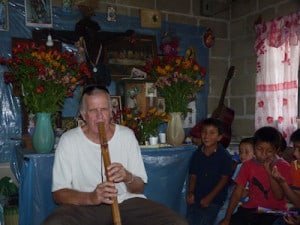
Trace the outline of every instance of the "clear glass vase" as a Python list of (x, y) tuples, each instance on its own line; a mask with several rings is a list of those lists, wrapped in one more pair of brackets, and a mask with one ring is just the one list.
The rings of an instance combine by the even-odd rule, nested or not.
[(180, 112), (173, 112), (169, 113), (171, 118), (169, 120), (166, 132), (167, 139), (167, 143), (172, 145), (174, 146), (178, 146), (182, 144), (185, 138), (185, 132), (183, 126), (182, 113)]

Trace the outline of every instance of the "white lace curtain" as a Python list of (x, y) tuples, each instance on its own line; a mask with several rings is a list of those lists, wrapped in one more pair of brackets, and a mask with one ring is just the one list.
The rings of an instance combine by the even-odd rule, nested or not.
[(257, 56), (257, 63), (256, 67), (257, 71), (256, 86), (255, 126), (256, 129), (265, 126), (272, 126), (278, 128), (286, 139), (288, 141), (292, 132), (297, 129), (298, 97), (298, 76), (300, 45), (300, 10), (299, 12), (264, 23), (261, 23), (255, 26), (257, 36), (255, 44), (255, 48)]

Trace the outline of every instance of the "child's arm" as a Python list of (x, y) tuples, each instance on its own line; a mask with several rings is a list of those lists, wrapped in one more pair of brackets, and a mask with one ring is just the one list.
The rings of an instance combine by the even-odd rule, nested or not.
[(224, 218), (220, 223), (220, 225), (228, 225), (230, 222), (231, 217), (243, 194), (244, 188), (242, 185), (237, 184), (231, 196), (229, 204)]
[(264, 166), (269, 176), (269, 178), (271, 190), (274, 194), (274, 197), (279, 200), (280, 200), (284, 198), (284, 194), (283, 190), (280, 185), (274, 177), (273, 175), (272, 177), (272, 170), (271, 166), (272, 162), (270, 161), (266, 161), (268, 162), (265, 162)]
[(279, 183), (283, 190), (283, 191), (288, 199), (293, 203), (295, 207), (299, 208), (300, 206), (300, 196), (298, 195), (290, 188), (285, 179), (280, 173), (278, 170), (279, 169), (275, 166), (274, 166), (272, 171), (272, 175), (275, 180)]
[(221, 176), (221, 177), (219, 181), (215, 187), (213, 188), (211, 192), (207, 194), (204, 198), (201, 199), (200, 203), (201, 207), (208, 207), (213, 200), (216, 196), (225, 186), (228, 182), (229, 176)]
[(196, 175), (191, 174), (189, 179), (189, 183), (187, 193), (187, 203), (189, 204), (193, 204), (194, 202), (194, 195), (196, 184), (196, 179), (197, 179)]

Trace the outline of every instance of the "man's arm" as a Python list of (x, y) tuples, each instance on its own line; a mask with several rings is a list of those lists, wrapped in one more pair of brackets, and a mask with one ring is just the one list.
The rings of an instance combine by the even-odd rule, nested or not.
[(83, 192), (65, 188), (66, 189), (61, 189), (53, 192), (53, 196), (54, 200), (57, 204), (63, 204), (84, 205), (98, 205), (102, 203), (108, 204), (112, 204), (112, 198), (117, 196), (117, 191), (113, 182), (105, 182), (98, 185), (97, 186), (94, 191), (90, 192)]
[(126, 176), (125, 181), (124, 181), (126, 185), (129, 192), (139, 194), (144, 192), (144, 186), (145, 186), (143, 181), (140, 177), (136, 176), (128, 171), (126, 169)]

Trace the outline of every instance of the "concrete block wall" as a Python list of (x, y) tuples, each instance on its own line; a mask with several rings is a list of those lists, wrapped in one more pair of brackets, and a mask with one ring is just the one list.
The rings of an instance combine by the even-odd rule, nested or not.
[[(232, 128), (234, 137), (238, 138), (245, 136), (253, 135), (254, 129), (255, 97), (256, 67), (256, 57), (254, 49), (255, 36), (254, 23), (261, 14), (263, 21), (271, 20), (279, 16), (287, 15), (300, 10), (300, 1), (288, 0), (236, 0), (232, 2), (230, 15), (231, 15), (229, 27), (230, 31), (230, 63), (236, 66), (236, 76), (232, 79), (228, 93), (227, 101), (230, 107), (236, 111), (235, 119)], [(210, 96), (211, 98), (215, 96)]]
[[(96, 11), (105, 12), (110, 5), (115, 7), (119, 15), (133, 16), (137, 17), (141, 8), (157, 9), (161, 11), (162, 15), (162, 20), (170, 22), (181, 23), (210, 28), (212, 29), (215, 35), (215, 45), (210, 49), (209, 58), (209, 67), (208, 69), (209, 77), (208, 117), (217, 106), (227, 72), (228, 68), (232, 65), (236, 66), (236, 74), (232, 79), (229, 85), (225, 101), (226, 105), (234, 110), (236, 115), (232, 127), (233, 137), (238, 140), (242, 137), (252, 135), (254, 131), (255, 82), (256, 76), (256, 58), (254, 50), (255, 33), (253, 23), (261, 14), (263, 20), (267, 21), (279, 16), (287, 15), (300, 9), (300, 2), (297, 0), (244, 0), (226, 1), (232, 4), (223, 6), (225, 1), (210, 0), (214, 2), (214, 8), (218, 10), (212, 16), (208, 17), (202, 15), (201, 10), (203, 0), (175, 0), (171, 1), (167, 0), (90, 0)], [(62, 6), (62, 0), (54, 0), (53, 4), (57, 6)]]

